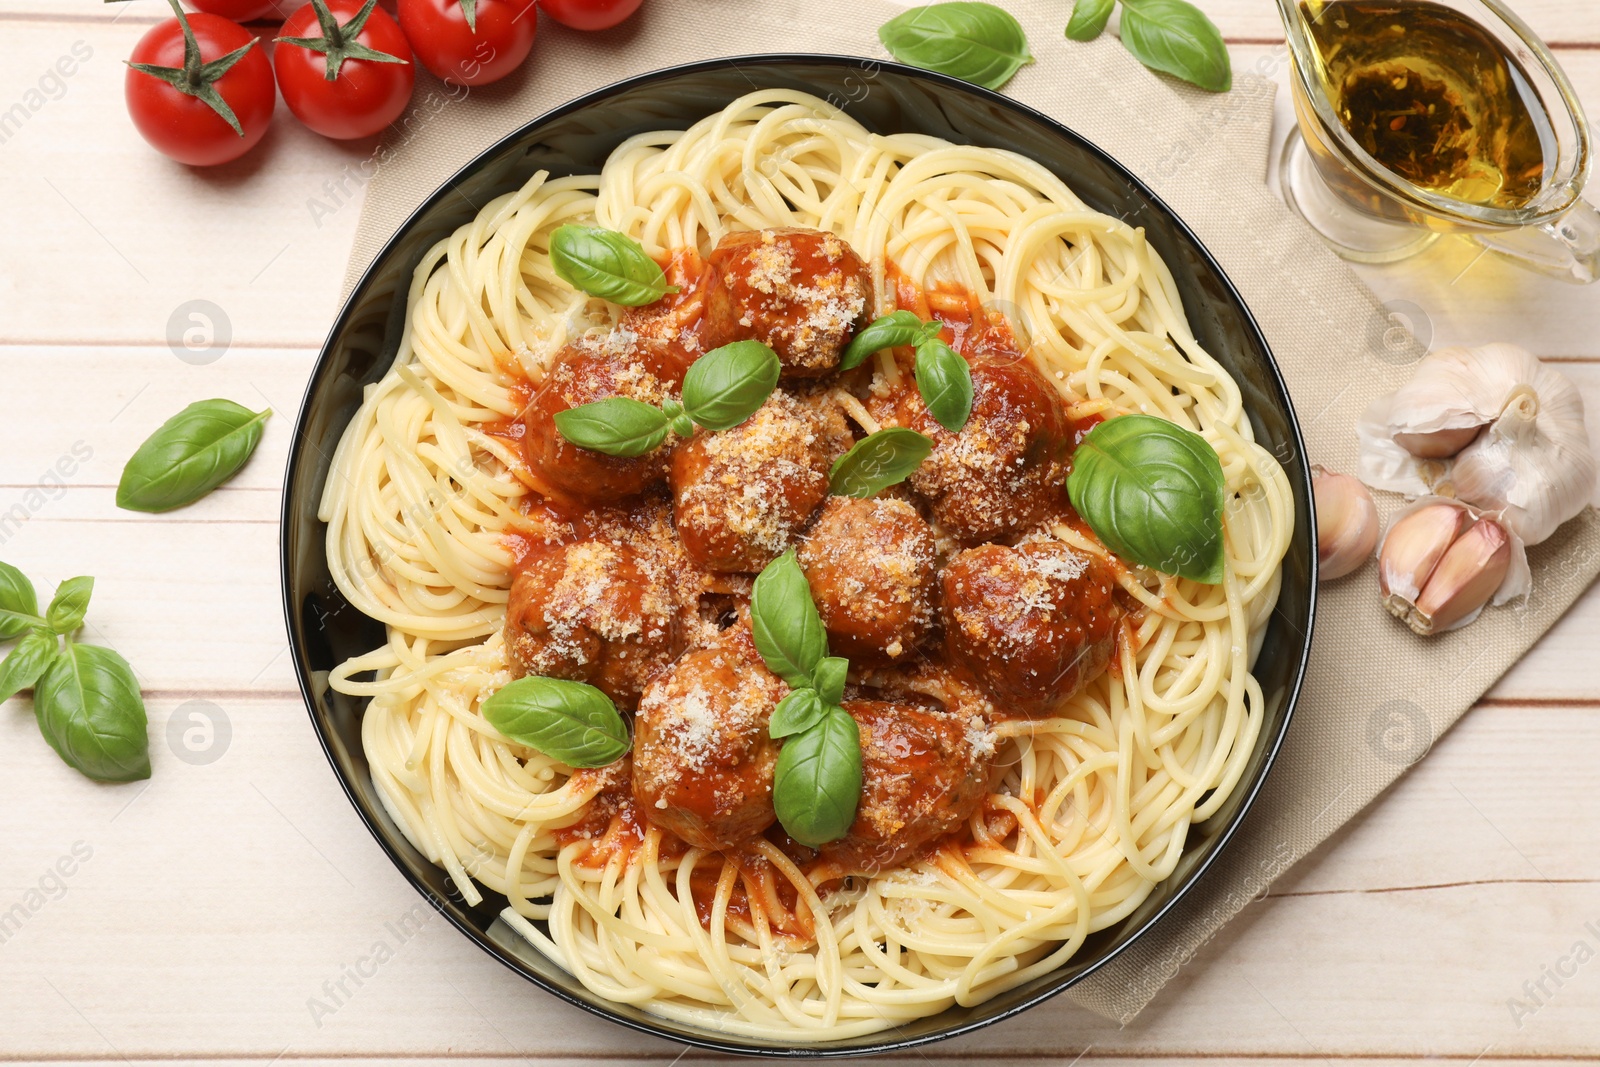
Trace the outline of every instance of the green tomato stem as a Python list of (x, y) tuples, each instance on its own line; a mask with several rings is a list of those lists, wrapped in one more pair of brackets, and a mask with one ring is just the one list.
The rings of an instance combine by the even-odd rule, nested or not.
[(347, 22), (341, 25), (328, 7), (326, 0), (310, 0), (322, 33), (322, 37), (277, 37), (275, 42), (305, 48), (311, 51), (324, 53), (326, 58), (325, 79), (330, 82), (336, 81), (344, 63), (348, 60), (357, 59), (378, 62), (406, 64), (409, 60), (362, 45), (357, 39), (375, 9), (377, 0), (367, 0), (359, 12)]

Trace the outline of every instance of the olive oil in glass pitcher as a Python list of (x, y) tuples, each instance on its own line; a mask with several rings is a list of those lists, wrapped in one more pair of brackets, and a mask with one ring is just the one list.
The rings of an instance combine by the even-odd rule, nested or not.
[(1285, 147), (1280, 175), (1286, 198), (1344, 257), (1382, 263), (1414, 255), (1443, 232), (1463, 232), (1522, 264), (1578, 283), (1600, 275), (1600, 215), (1578, 198), (1591, 165), (1589, 132), (1575, 94), (1548, 49), (1496, 0), (1279, 0), (1295, 68), (1292, 83), (1299, 129)]

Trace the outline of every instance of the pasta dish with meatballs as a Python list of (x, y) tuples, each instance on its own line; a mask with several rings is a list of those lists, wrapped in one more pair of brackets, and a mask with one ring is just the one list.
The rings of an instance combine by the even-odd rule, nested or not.
[(1254, 439), (1237, 384), (1192, 337), (1171, 276), (1140, 230), (1086, 206), (1058, 176), (1019, 155), (916, 135), (878, 135), (805, 93), (756, 91), (685, 130), (639, 134), (614, 149), (598, 175), (536, 175), (430, 250), (415, 273), (395, 365), (367, 391), (337, 449), (321, 506), (332, 573), (347, 601), (387, 626), (388, 642), (332, 672), (335, 690), (369, 698), (361, 732), (374, 783), (396, 825), (473, 903), (503, 895), (505, 921), (600, 997), (740, 1036), (816, 1041), (870, 1032), (985, 999), (1062, 965), (1097, 931), (1120, 922), (1176, 867), (1192, 825), (1212, 817), (1242, 777), (1265, 713), (1251, 665), (1277, 597), (1293, 512), (1285, 473)]

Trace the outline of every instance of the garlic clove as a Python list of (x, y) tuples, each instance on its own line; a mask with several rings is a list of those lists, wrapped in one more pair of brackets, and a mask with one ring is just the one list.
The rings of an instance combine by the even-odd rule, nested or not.
[(1376, 398), (1367, 408), (1357, 423), (1357, 434), (1360, 451), (1356, 474), (1368, 487), (1401, 493), (1409, 497), (1425, 496), (1432, 491), (1432, 471), (1424, 469), (1429, 463), (1409, 453), (1395, 442), (1395, 435), (1400, 432), (1425, 432), (1411, 429), (1394, 411), (1396, 394)]
[(1379, 531), (1379, 522), (1376, 508), (1369, 492), (1360, 481), (1350, 476), (1318, 469), (1313, 482), (1319, 562), (1319, 582), (1341, 578), (1359, 568), (1373, 554)]
[(1466, 508), (1451, 503), (1441, 502), (1416, 509), (1395, 522), (1385, 537), (1379, 553), (1379, 582), (1385, 605), (1391, 613), (1403, 619), (1409, 615), (1438, 564), (1455, 541), (1472, 524), (1472, 517)]
[(1456, 540), (1438, 563), (1405, 621), (1418, 634), (1426, 635), (1450, 630), (1473, 621), (1505, 579), (1512, 561), (1512, 540), (1506, 529), (1494, 519), (1484, 519), (1477, 522)]
[(1395, 432), (1392, 436), (1393, 441), (1412, 456), (1421, 459), (1444, 459), (1454, 456), (1475, 441), (1483, 428), (1483, 424), (1465, 427), (1440, 429), (1429, 432)]

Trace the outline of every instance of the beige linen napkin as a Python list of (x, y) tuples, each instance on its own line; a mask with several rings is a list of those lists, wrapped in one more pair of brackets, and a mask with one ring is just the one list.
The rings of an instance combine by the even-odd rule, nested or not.
[[(1376, 298), (1264, 185), (1274, 85), (1259, 73), (1238, 70), (1233, 91), (1218, 97), (1152, 74), (1133, 61), (1110, 34), (1086, 45), (1063, 38), (1069, 6), (1056, 0), (1000, 0), (1025, 23), (1036, 59), (1004, 88), (1011, 97), (1042, 110), (1100, 145), (1151, 185), (1198, 233), (1237, 285), (1271, 343), (1296, 405), (1312, 461), (1351, 472), (1356, 458), (1355, 419), (1371, 399), (1408, 379), (1421, 349), (1394, 326)], [(1415, 638), (1380, 607), (1371, 568), (1322, 588), (1311, 665), (1289, 737), (1254, 809), (1213, 869), (1161, 923), (1159, 930), (1065, 994), (1080, 1005), (1125, 1023), (1226, 923), (1275, 879), (1396, 780), (1577, 599), (1600, 571), (1600, 516), (1591, 508), (1531, 553), (1536, 592), (1525, 606), (1492, 610), (1470, 628), (1429, 640)], [(350, 260), (347, 291), (401, 222), (436, 186), (494, 140), (574, 96), (648, 70), (702, 59), (763, 52), (827, 52), (886, 58), (875, 29), (904, 8), (873, 0), (650, 0), (623, 28), (581, 35), (542, 18), (533, 58), (518, 76), (456, 98), (431, 78), (419, 83), (411, 127), (397, 128), (379, 154)], [(1263, 59), (1261, 74), (1287, 58), (1280, 53)], [(1391, 513), (1400, 501), (1386, 498), (1379, 507)]]

